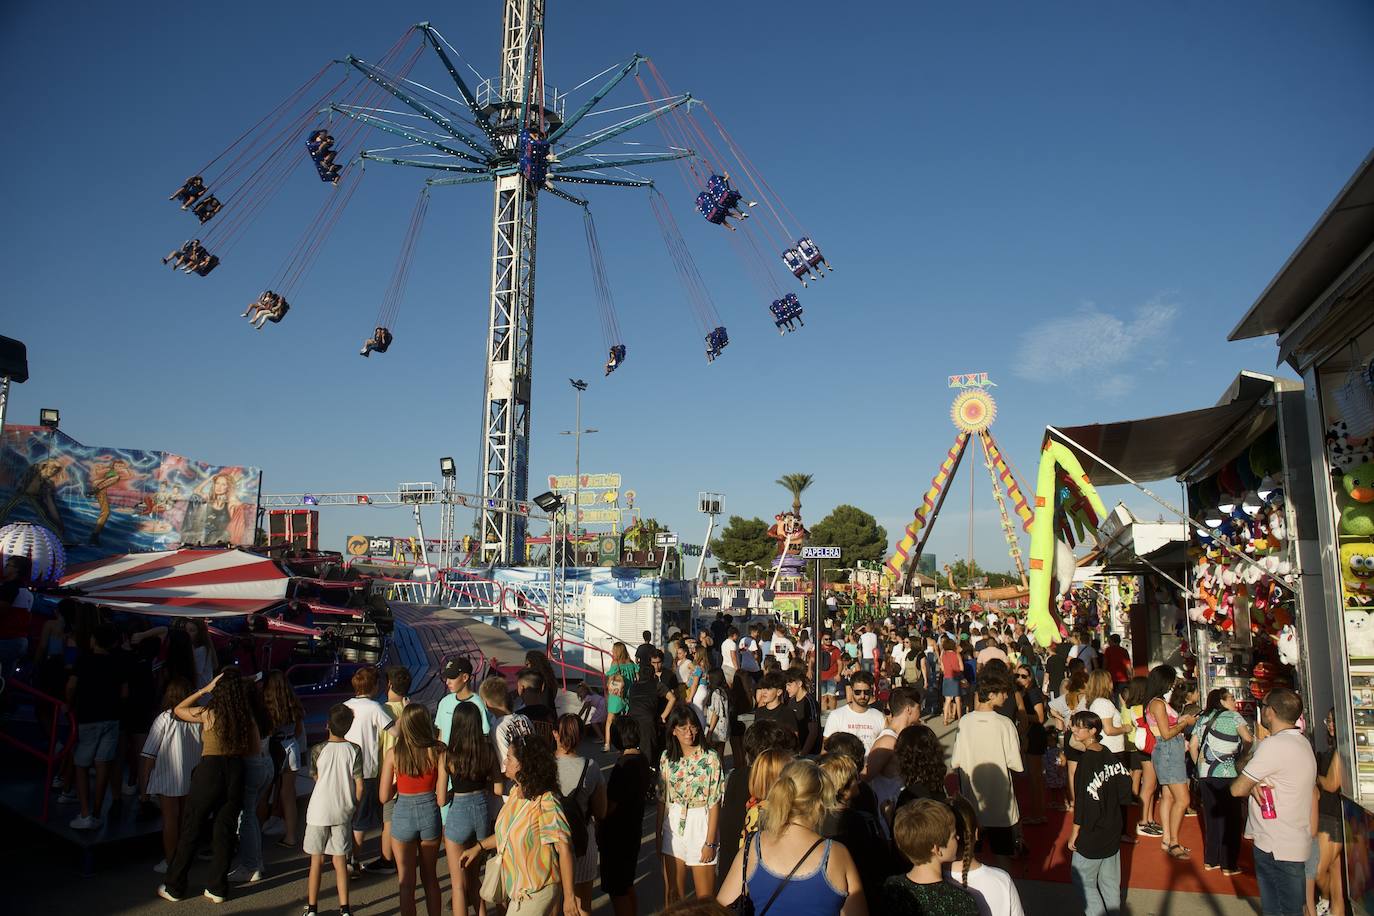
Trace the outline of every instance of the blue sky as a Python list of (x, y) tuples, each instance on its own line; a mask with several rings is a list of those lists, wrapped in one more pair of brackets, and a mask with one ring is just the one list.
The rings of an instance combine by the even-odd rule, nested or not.
[[(782, 339), (724, 232), (692, 216), (692, 196), (671, 164), (654, 168), (731, 333), (732, 346), (711, 366), (641, 192), (594, 188), (593, 203), (630, 359), (607, 381), (578, 212), (550, 199), (541, 212), (531, 477), (572, 472), (572, 375), (593, 382), (584, 399), (583, 472), (620, 471), (647, 511), (699, 541), (698, 490), (723, 491), (728, 512), (769, 517), (788, 503), (774, 478), (796, 470), (817, 476), (803, 503), (811, 523), (841, 501), (860, 505), (897, 533), (950, 444), (948, 373), (987, 370), (998, 383), (997, 437), (1023, 475), (1030, 473), (1044, 426), (1146, 416), (1210, 404), (1239, 369), (1272, 370), (1273, 341), (1225, 344), (1226, 335), (1374, 143), (1366, 92), (1374, 82), (1374, 8), (1365, 2), (1166, 4), (892, 3), (837, 17), (835, 4), (795, 0), (701, 5), (550, 1), (546, 57), (550, 84), (570, 87), (636, 51), (650, 55), (672, 87), (704, 97), (836, 267), (834, 276), (801, 294), (808, 326)], [(475, 488), (491, 210), (489, 187), (436, 189), (391, 353), (364, 362), (355, 351), (373, 323), (423, 172), (373, 167), (282, 325), (254, 333), (237, 315), (266, 284), (318, 205), (324, 187), (300, 173), (214, 276), (174, 276), (157, 259), (188, 236), (193, 224), (165, 196), (326, 61), (350, 52), (375, 60), (410, 23), (429, 18), (483, 74), (494, 75), (499, 38), (499, 2), (298, 5), (247, 1), (212, 11), (193, 5), (74, 3), (59, 16), (33, 0), (0, 8), (0, 94), (11, 130), (0, 192), (9, 217), (0, 256), (1, 333), (27, 341), (33, 379), (13, 393), (10, 421), (33, 422), (40, 406), (60, 407), (65, 431), (89, 444), (165, 449), (215, 463), (261, 465), (267, 492), (367, 489), (436, 476), (438, 456), (455, 455), (464, 489)], [(986, 478), (977, 468), (976, 552), (996, 569), (1008, 566)], [(966, 552), (968, 489), (962, 480), (930, 543), (943, 560)], [(348, 532), (406, 533), (406, 514), (328, 515), (326, 541), (337, 547)], [(606, 104), (641, 101), (632, 82)], [(426, 59), (415, 75), (440, 79), (437, 65)]]

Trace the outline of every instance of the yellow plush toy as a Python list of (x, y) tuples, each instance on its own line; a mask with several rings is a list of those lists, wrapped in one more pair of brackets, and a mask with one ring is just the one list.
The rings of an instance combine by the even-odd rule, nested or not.
[(1342, 579), (1347, 595), (1374, 596), (1374, 543), (1349, 543), (1341, 546), (1339, 554)]

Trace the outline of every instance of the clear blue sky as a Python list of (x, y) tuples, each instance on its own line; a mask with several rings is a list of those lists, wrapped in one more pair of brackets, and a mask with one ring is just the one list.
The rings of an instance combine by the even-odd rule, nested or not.
[[(620, 471), (648, 511), (699, 541), (696, 491), (723, 491), (729, 512), (770, 517), (788, 503), (774, 478), (796, 470), (817, 476), (804, 501), (811, 523), (842, 501), (872, 511), (893, 535), (904, 525), (952, 438), (946, 374), (987, 370), (999, 382), (997, 436), (1023, 474), (1030, 473), (1044, 425), (1145, 416), (1210, 404), (1239, 369), (1272, 370), (1273, 341), (1228, 345), (1225, 336), (1374, 143), (1367, 91), (1374, 82), (1374, 7), (1365, 2), (1164, 4), (889, 3), (850, 8), (806, 0), (697, 5), (549, 0), (546, 64), (551, 85), (571, 86), (636, 51), (651, 55), (672, 86), (707, 99), (837, 268), (820, 287), (802, 292), (807, 328), (781, 339), (723, 232), (692, 216), (691, 195), (670, 165), (656, 167), (732, 335), (730, 350), (710, 367), (641, 191), (592, 190), (630, 359), (607, 381), (578, 212), (549, 199), (540, 230), (532, 476), (572, 471), (572, 375), (593, 381), (584, 399), (584, 472)], [(327, 60), (351, 52), (375, 60), (410, 23), (429, 18), (484, 74), (493, 75), (499, 40), (499, 0), (417, 3), (70, 4), (61, 9), (30, 0), (0, 7), (0, 92), (10, 136), (0, 190), (8, 220), (0, 256), (1, 333), (27, 341), (33, 379), (13, 393), (10, 421), (34, 422), (40, 406), (60, 407), (64, 430), (87, 444), (165, 449), (215, 463), (263, 466), (268, 491), (373, 489), (436, 476), (439, 455), (456, 456), (463, 488), (475, 487), (491, 213), (490, 187), (437, 189), (390, 354), (364, 361), (355, 352), (372, 325), (422, 173), (374, 167), (283, 324), (255, 333), (239, 317), (313, 214), (323, 187), (301, 176), (210, 279), (173, 275), (157, 261), (193, 228), (165, 196)], [(962, 484), (930, 544), (943, 560), (967, 551), (967, 488)], [(997, 569), (1007, 565), (986, 479), (979, 468), (977, 553)], [(326, 540), (337, 547), (348, 532), (406, 533), (408, 516), (330, 515)], [(607, 104), (640, 101), (632, 82)]]

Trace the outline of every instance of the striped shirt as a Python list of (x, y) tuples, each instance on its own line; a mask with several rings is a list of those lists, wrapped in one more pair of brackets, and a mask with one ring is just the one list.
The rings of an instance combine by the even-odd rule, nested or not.
[(515, 795), (508, 798), (496, 820), (494, 835), (502, 839), (501, 878), (504, 889), (512, 901), (528, 897), (559, 880), (556, 844), (560, 842), (571, 844), (571, 832), (560, 804), (553, 793), (546, 793), (531, 801)]

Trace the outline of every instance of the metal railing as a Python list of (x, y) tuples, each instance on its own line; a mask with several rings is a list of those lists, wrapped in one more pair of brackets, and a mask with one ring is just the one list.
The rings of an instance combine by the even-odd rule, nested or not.
[[(40, 712), (40, 703), (51, 706), (48, 746), (45, 752), (5, 732), (0, 732), (0, 740), (45, 763), (45, 775), (41, 790), (43, 797), (41, 819), (46, 822), (49, 815), (53, 777), (58, 762), (71, 753), (76, 746), (77, 726), (75, 719), (69, 712), (65, 703), (11, 677), (5, 683), (6, 692), (16, 690), (33, 698), (36, 718)], [(68, 727), (64, 746), (61, 750), (57, 749), (60, 718), (65, 714), (68, 720)]]

